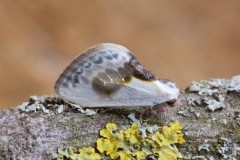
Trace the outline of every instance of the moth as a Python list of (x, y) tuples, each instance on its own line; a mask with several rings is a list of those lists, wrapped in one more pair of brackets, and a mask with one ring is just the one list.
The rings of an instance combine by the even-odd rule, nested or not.
[(109, 43), (102, 43), (89, 48), (73, 60), (70, 64), (59, 77), (55, 84), (55, 91), (57, 95), (67, 101), (75, 103), (85, 107), (137, 107), (152, 106), (171, 101), (176, 100), (179, 94), (179, 90), (173, 81), (158, 78), (139, 63), (135, 56), (126, 48), (120, 45)]

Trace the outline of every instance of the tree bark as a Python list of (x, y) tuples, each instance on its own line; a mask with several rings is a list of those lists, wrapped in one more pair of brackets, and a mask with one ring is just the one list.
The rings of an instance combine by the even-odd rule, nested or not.
[[(141, 113), (138, 109), (132, 110), (100, 108), (96, 114), (91, 116), (81, 113), (76, 106), (66, 103), (62, 100), (56, 97), (32, 97), (27, 103), (23, 104), (20, 108), (3, 110), (0, 113), (0, 160), (4, 159), (53, 159), (57, 154), (57, 149), (72, 146), (78, 147), (95, 146), (96, 139), (98, 138), (100, 129), (104, 128), (106, 124), (112, 122), (116, 124), (121, 128), (125, 128), (130, 126), (131, 120), (126, 116), (133, 112)], [(208, 92), (201, 92), (191, 85), (188, 92), (182, 92), (176, 102), (171, 104), (165, 104), (153, 107), (151, 111), (148, 110), (141, 114), (142, 121), (159, 126), (167, 125), (171, 122), (178, 121), (183, 124), (183, 131), (186, 142), (178, 147), (184, 158), (185, 159), (240, 159), (240, 92), (237, 90), (221, 90), (221, 86), (215, 83), (209, 88)], [(220, 105), (210, 105), (211, 100), (223, 103)], [(230, 82), (226, 80), (221, 81), (225, 84)], [(216, 88), (219, 92), (213, 92)], [(205, 81), (198, 84), (203, 84), (207, 81)], [(225, 98), (221, 102), (221, 97)]]

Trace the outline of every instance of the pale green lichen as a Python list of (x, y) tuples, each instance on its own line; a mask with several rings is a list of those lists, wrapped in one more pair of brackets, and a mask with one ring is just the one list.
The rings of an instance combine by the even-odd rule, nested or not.
[(84, 109), (79, 105), (73, 103), (69, 103), (70, 105), (77, 109), (79, 109), (77, 110), (84, 114), (90, 116), (92, 116), (98, 113), (94, 110), (92, 109)]
[(198, 151), (204, 150), (208, 152), (209, 150), (209, 146), (210, 146), (207, 139), (205, 139), (203, 143), (203, 145), (202, 143), (199, 147), (198, 145)]
[(186, 102), (187, 100), (188, 105), (194, 106), (201, 105), (202, 104), (200, 100), (193, 97), (187, 97)]
[(137, 119), (136, 120), (135, 113), (132, 113), (128, 115), (128, 117), (133, 123), (139, 125), (137, 126), (141, 126), (141, 122)]
[(229, 91), (233, 91), (240, 92), (240, 75), (236, 76), (234, 76), (228, 83), (226, 86), (227, 90)]
[(240, 151), (240, 146), (238, 144), (234, 143), (229, 139), (221, 137), (219, 140), (219, 143), (217, 147), (218, 152), (221, 154), (223, 159), (226, 160), (238, 160), (239, 156), (238, 152)]
[(218, 100), (220, 101), (218, 101), (214, 99), (210, 99), (206, 98), (205, 100), (205, 104), (206, 103), (209, 110), (214, 111), (221, 108), (225, 108), (224, 99), (225, 98)]
[(155, 125), (144, 124), (140, 124), (142, 123), (135, 117), (135, 113), (132, 113), (128, 115), (128, 117), (133, 123), (134, 124), (138, 125), (139, 127), (139, 128), (142, 138), (146, 138), (147, 136), (147, 132), (150, 133), (157, 132), (155, 131), (159, 130), (159, 127)]
[[(204, 140), (204, 142), (200, 145), (198, 147), (198, 151), (200, 151), (205, 150), (201, 153), (214, 152), (218, 152), (220, 157), (217, 159), (230, 160), (238, 160), (239, 158), (239, 154), (240, 148), (239, 144), (233, 142), (229, 139), (222, 137), (220, 137), (217, 144), (210, 144), (208, 140)], [(183, 157), (186, 159), (197, 159), (210, 160), (214, 160), (215, 158), (211, 155), (205, 154), (207, 155), (200, 155), (187, 157)]]
[(229, 91), (233, 91), (240, 92), (240, 75), (236, 76), (232, 77), (233, 78), (229, 80), (221, 79), (214, 79), (207, 81), (201, 81), (200, 83), (196, 82), (192, 82), (192, 84), (188, 89), (188, 91), (193, 92), (198, 92), (199, 95), (207, 95), (211, 96), (215, 93), (225, 93)]
[[(207, 81), (201, 81), (200, 83), (196, 82), (192, 82), (192, 85), (186, 90), (189, 92), (196, 92), (200, 95), (201, 95), (205, 96), (203, 100), (204, 103), (207, 104), (208, 109), (212, 111), (213, 111), (217, 110), (221, 108), (225, 108), (225, 104), (224, 101), (225, 97), (222, 95), (224, 95), (228, 92), (240, 92), (240, 75), (232, 77), (233, 78), (229, 80), (221, 79), (214, 79)], [(189, 97), (187, 99), (188, 106), (189, 105), (195, 106), (196, 104), (195, 98)]]
[(49, 108), (49, 106), (45, 106), (46, 102), (50, 99), (54, 97), (44, 96), (30, 96), (29, 101), (27, 102), (25, 102), (21, 105), (16, 108), (23, 112), (31, 112), (42, 111), (44, 113), (49, 114), (50, 112), (48, 108)]
[(210, 81), (201, 81), (200, 83), (196, 82), (192, 82), (192, 84), (188, 89), (188, 91), (194, 92), (198, 92), (199, 95), (208, 95), (212, 96), (214, 93), (218, 93), (218, 90), (213, 87), (209, 82)]
[[(71, 103), (66, 102), (62, 102), (61, 103), (62, 99), (57, 97), (41, 96), (31, 96), (29, 100), (29, 102), (25, 102), (21, 105), (16, 108), (23, 112), (31, 112), (42, 111), (42, 112), (47, 114), (50, 113), (48, 108), (55, 109), (55, 113), (58, 114), (62, 113), (65, 109), (67, 107), (65, 107), (66, 105), (72, 107), (75, 109), (76, 109), (83, 114), (90, 116), (97, 114), (95, 113), (97, 112), (92, 109), (84, 109), (79, 105)], [(54, 101), (53, 106), (51, 103), (49, 104), (48, 105), (49, 101)], [(47, 106), (44, 104), (48, 104)], [(63, 105), (64, 103), (65, 105)]]
[(58, 114), (62, 113), (64, 110), (64, 105), (59, 105), (59, 106), (56, 110)]
[(174, 122), (169, 125), (171, 126), (166, 126), (162, 127), (162, 129), (157, 131), (153, 133), (148, 133), (146, 138), (142, 137), (140, 129), (140, 126), (136, 124), (132, 124), (129, 129), (123, 130), (119, 130), (116, 125), (117, 124), (112, 123), (108, 123), (105, 129), (100, 130), (100, 138), (97, 139), (96, 146), (97, 150), (100, 154), (96, 153), (93, 148), (81, 149), (72, 148), (61, 151), (59, 153), (58, 159), (77, 159), (84, 160), (83, 155), (88, 157), (89, 160), (94, 160), (101, 157), (100, 155), (104, 154), (110, 157), (111, 159), (130, 160), (132, 159), (141, 160), (147, 157), (155, 154), (158, 160), (177, 160), (177, 158), (182, 158), (182, 156), (175, 145), (176, 144), (181, 144), (185, 142), (184, 138), (183, 140), (182, 126), (180, 122)]
[[(234, 116), (235, 120), (236, 120), (240, 122), (240, 112), (238, 113), (237, 111), (235, 114), (235, 118)], [(239, 107), (240, 109), (240, 106)]]

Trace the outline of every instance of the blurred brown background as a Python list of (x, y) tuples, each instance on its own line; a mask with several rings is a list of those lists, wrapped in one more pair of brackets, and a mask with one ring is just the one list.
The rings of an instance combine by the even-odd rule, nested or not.
[(3, 108), (12, 107), (22, 102), (28, 100), (29, 95), (49, 95), (54, 94), (53, 87), (56, 79), (65, 67), (77, 53), (95, 44), (103, 42), (111, 42), (121, 44), (130, 49), (138, 58), (141, 63), (160, 77), (168, 78), (176, 82), (181, 88), (185, 88), (191, 81), (196, 80), (207, 79), (211, 77), (222, 77), (229, 78), (234, 75), (239, 74), (240, 61), (240, 1), (236, 0), (220, 1), (210, 1), (204, 0), (194, 1), (190, 0), (178, 1), (170, 1), (166, 0), (162, 1), (154, 0), (143, 1), (135, 0), (103, 0), (99, 1), (71, 0), (48, 0), (34, 1), (20, 0), (16, 1), (10, 0), (0, 0), (0, 106)]

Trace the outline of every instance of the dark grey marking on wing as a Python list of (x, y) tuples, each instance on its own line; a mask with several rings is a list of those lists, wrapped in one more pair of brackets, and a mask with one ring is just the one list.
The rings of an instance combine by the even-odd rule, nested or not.
[(91, 62), (87, 62), (89, 63), (84, 67), (86, 68), (90, 68), (91, 66)]
[(72, 71), (73, 73), (77, 72), (78, 68), (76, 66)]
[(115, 53), (111, 55), (113, 56), (113, 57), (117, 59), (118, 58), (118, 54), (116, 53)]
[(74, 84), (75, 83), (79, 83), (79, 76), (76, 74), (73, 79)]
[(103, 63), (103, 58), (101, 56), (93, 55), (95, 56), (90, 57), (90, 59), (93, 63), (98, 64), (99, 64)]
[(81, 64), (82, 66), (86, 68), (90, 68), (91, 67), (91, 63), (86, 61), (83, 61)]
[(77, 73), (75, 74), (80, 75), (83, 73), (83, 69), (81, 67), (80, 71), (75, 72)]
[(76, 83), (72, 83), (72, 87), (75, 88), (77, 87)]
[(68, 83), (66, 82), (64, 82), (63, 81), (62, 86), (65, 88), (69, 87)]
[(109, 54), (105, 55), (104, 54), (104, 58), (106, 58), (108, 60), (112, 60), (114, 58)]
[(68, 81), (72, 81), (72, 77), (71, 76), (67, 76), (66, 79)]
[(112, 54), (109, 54), (110, 50), (106, 50), (104, 51), (99, 51), (99, 52), (102, 56), (108, 60), (112, 60), (114, 58), (110, 55)]

